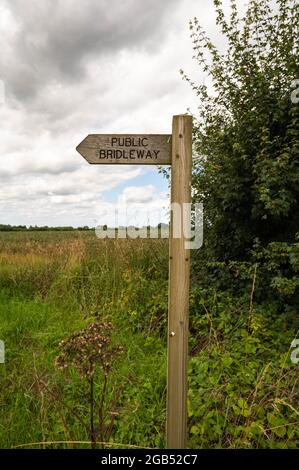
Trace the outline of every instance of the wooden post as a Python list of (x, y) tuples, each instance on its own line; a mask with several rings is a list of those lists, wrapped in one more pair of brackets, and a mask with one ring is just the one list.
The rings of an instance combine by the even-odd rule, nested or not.
[(167, 425), (167, 433), (166, 440), (167, 448), (174, 448), (181, 449), (186, 447), (187, 403), (188, 330), (190, 253), (186, 245), (188, 234), (184, 232), (183, 225), (187, 220), (184, 204), (191, 204), (192, 141), (192, 117), (187, 115), (173, 116), (172, 140), (170, 135), (160, 134), (156, 135), (142, 134), (90, 134), (78, 145), (77, 150), (90, 164), (148, 164), (171, 165), (171, 198), (172, 208), (176, 205), (171, 214), (171, 218), (169, 242), (170, 247), (169, 276), (169, 307), (168, 330)]
[[(169, 306), (168, 329), (168, 354), (167, 419), (166, 444), (167, 448), (186, 448), (187, 426), (187, 392), (188, 342), (189, 290), (190, 256), (189, 249), (186, 250), (183, 229), (183, 204), (191, 202), (192, 143), (192, 117), (187, 115), (173, 116), (172, 143), (171, 192), (171, 203), (178, 203), (181, 210), (181, 220), (171, 212), (170, 234), (169, 241), (169, 254), (170, 258), (169, 267)], [(174, 237), (174, 222), (180, 223), (181, 235), (178, 239)]]

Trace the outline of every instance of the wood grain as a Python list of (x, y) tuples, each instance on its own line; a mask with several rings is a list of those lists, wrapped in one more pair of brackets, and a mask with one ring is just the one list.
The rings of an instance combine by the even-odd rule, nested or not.
[[(187, 420), (187, 378), (188, 356), (188, 343), (189, 291), (190, 253), (186, 248), (183, 233), (183, 217), (181, 217), (181, 237), (176, 239), (173, 235), (174, 218), (172, 212), (170, 230), (169, 251), (170, 255), (169, 280), (169, 306), (168, 329), (168, 375), (167, 398), (167, 448), (174, 449), (186, 448)], [(187, 115), (173, 116), (172, 152), (171, 185), (171, 203), (177, 203), (182, 204), (191, 202), (192, 141), (192, 117)]]
[(76, 150), (91, 164), (110, 164), (165, 165), (171, 165), (171, 135), (163, 134), (91, 134), (86, 137), (78, 146)]

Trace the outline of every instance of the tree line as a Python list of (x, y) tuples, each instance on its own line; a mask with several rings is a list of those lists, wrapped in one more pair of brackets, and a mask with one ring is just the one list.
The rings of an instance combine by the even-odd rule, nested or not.
[(80, 231), (91, 230), (93, 229), (87, 226), (79, 227), (76, 228), (71, 226), (59, 226), (55, 227), (47, 226), (39, 226), (35, 225), (35, 226), (18, 225), (0, 224), (0, 232), (23, 231)]

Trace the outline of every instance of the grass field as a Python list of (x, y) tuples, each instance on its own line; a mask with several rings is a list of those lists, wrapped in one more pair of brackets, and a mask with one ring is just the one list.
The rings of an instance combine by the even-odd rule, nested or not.
[[(89, 420), (88, 386), (74, 370), (62, 371), (54, 365), (60, 342), (73, 332), (99, 321), (108, 321), (114, 324), (113, 344), (123, 346), (124, 350), (113, 366), (107, 393), (107, 404), (113, 397), (113, 382), (119, 392), (114, 412), (114, 425), (109, 441), (111, 446), (164, 447), (165, 433), (167, 289), (168, 269), (168, 244), (166, 240), (98, 240), (92, 232), (14, 232), (0, 234), (0, 337), (6, 344), (6, 364), (0, 364), (0, 447), (88, 447), (89, 436), (83, 424)], [(192, 282), (190, 315), (189, 424), (189, 447), (295, 447), (299, 445), (298, 367), (290, 362), (290, 344), (299, 327), (295, 320), (277, 317), (258, 306), (253, 309), (250, 332), (246, 329), (250, 294), (237, 299), (199, 287)], [(100, 379), (96, 386), (100, 390)]]

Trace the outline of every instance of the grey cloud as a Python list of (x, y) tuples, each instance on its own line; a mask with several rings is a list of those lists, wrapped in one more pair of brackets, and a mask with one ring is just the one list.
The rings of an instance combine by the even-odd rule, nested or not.
[(6, 180), (10, 179), (8, 178), (13, 178), (17, 175), (37, 175), (49, 175), (66, 177), (70, 174), (76, 171), (81, 167), (80, 162), (75, 160), (73, 162), (69, 161), (64, 161), (62, 160), (60, 164), (51, 165), (51, 162), (42, 164), (38, 164), (31, 160), (29, 160), (24, 164), (19, 166), (13, 167), (15, 166), (0, 167), (0, 182), (2, 177)]
[[(170, 132), (172, 115), (187, 110), (189, 87), (181, 82), (178, 71), (189, 50), (188, 35), (188, 17), (196, 0), (0, 0), (0, 31), (0, 41), (3, 46), (0, 56), (0, 79), (5, 80), (7, 100), (0, 108), (1, 133), (0, 152), (0, 222), (57, 225), (94, 223), (93, 216), (114, 188), (117, 192), (120, 186), (139, 177), (146, 170), (135, 167), (90, 167), (74, 149), (88, 133), (105, 132)], [(151, 195), (137, 188), (125, 194), (134, 202), (155, 202)], [(192, 54), (190, 43), (190, 62)]]
[(35, 167), (37, 168), (32, 167), (28, 168), (26, 172), (31, 174), (35, 174), (48, 175), (46, 174), (57, 176), (55, 175), (60, 175), (63, 177), (68, 177), (68, 174), (70, 174), (76, 171), (81, 167), (80, 163), (74, 160), (74, 162), (73, 163), (69, 161), (64, 162), (62, 161), (58, 166), (57, 162), (56, 164), (51, 166), (46, 164)]
[(167, 28), (163, 26), (171, 14), (179, 0), (127, 0), (123, 2), (116, 0), (86, 0), (82, 2), (71, 0), (32, 0), (24, 5), (24, 0), (5, 0), (18, 24), (18, 30), (12, 46), (14, 55), (9, 58), (9, 63), (3, 64), (0, 57), (1, 74), (7, 83), (7, 90), (16, 98), (22, 102), (34, 97), (48, 82), (65, 82), (74, 83), (83, 79), (86, 73), (86, 66), (90, 58), (96, 59), (129, 48), (144, 48), (151, 50), (160, 44)]

